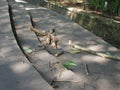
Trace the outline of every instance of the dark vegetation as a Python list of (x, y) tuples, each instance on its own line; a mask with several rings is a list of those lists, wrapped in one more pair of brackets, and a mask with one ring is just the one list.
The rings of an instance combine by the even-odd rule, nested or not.
[(49, 0), (47, 1), (53, 2), (59, 5), (61, 5), (67, 7), (71, 6), (74, 7), (82, 8), (87, 11), (89, 11), (93, 13), (94, 13), (107, 17), (113, 18), (119, 20), (120, 20), (120, 1), (118, 0)]
[(98, 10), (102, 12), (108, 13), (108, 14), (112, 15), (112, 14), (120, 16), (120, 1), (118, 0), (90, 0), (92, 10), (93, 9)]

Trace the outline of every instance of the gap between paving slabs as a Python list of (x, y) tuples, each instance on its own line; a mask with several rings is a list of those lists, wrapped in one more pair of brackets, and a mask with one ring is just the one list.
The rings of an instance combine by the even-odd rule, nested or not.
[[(53, 82), (54, 78), (55, 80), (56, 81), (61, 81), (66, 82), (64, 81), (71, 82), (77, 82), (77, 83), (81, 84), (81, 83), (79, 83), (82, 79), (80, 78), (82, 77), (79, 77), (74, 73), (70, 70), (68, 70), (64, 67), (61, 65), (60, 67), (58, 63), (55, 63), (60, 61), (53, 56), (48, 53), (43, 47), (43, 46), (38, 40), (35, 34), (29, 30), (28, 30), (31, 24), (28, 22), (30, 22), (30, 18), (24, 10), (19, 10), (19, 8), (15, 9), (16, 6), (12, 8), (13, 18), (16, 31), (18, 41), (23, 49), (26, 55), (33, 64), (42, 75), (49, 83)], [(30, 54), (29, 50), (28, 51), (27, 53), (26, 49), (29, 49), (33, 50), (31, 51), (32, 53)], [(54, 69), (54, 65), (58, 64), (57, 68), (56, 68), (57, 70)], [(50, 62), (53, 67), (48, 66), (51, 64), (49, 64)], [(20, 11), (19, 13), (15, 11)], [(82, 80), (82, 86), (83, 85), (83, 81)], [(26, 47), (28, 48), (25, 49), (25, 47)], [(55, 77), (56, 77), (58, 78), (55, 79)], [(70, 76), (68, 76), (69, 73)], [(22, 14), (22, 18), (21, 16)], [(52, 72), (51, 70), (52, 68)], [(55, 75), (57, 76), (54, 76)], [(67, 75), (67, 78), (66, 76)]]

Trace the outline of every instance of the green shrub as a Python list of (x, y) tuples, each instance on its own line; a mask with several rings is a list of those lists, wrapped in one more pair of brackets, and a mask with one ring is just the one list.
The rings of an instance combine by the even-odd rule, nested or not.
[(103, 11), (104, 9), (105, 1), (107, 0), (90, 0), (91, 7), (94, 9)]
[(78, 1), (76, 0), (70, 0), (73, 2), (71, 3), (76, 3)]
[(89, 6), (93, 9), (98, 10), (104, 12), (108, 12), (106, 13), (113, 15), (111, 14), (118, 15), (120, 16), (120, 1), (118, 0), (90, 0), (90, 2), (91, 6)]
[(120, 16), (120, 6), (118, 9), (118, 16)]
[(108, 12), (110, 12), (110, 14), (117, 14), (118, 12), (119, 3), (120, 1), (116, 0), (110, 0), (112, 1), (108, 0), (107, 11)]

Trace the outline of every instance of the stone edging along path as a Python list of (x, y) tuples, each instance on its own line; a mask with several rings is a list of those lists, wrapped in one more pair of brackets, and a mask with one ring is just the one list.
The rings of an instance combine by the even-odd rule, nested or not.
[(39, 1), (37, 0), (31, 1), (33, 0), (26, 0), (34, 4), (46, 7), (57, 12), (66, 16), (70, 18), (69, 19), (73, 20), (74, 21), (91, 32), (92, 32), (98, 36), (103, 38), (104, 40), (113, 45), (119, 48), (120, 48), (120, 37), (119, 39), (120, 33), (120, 21), (118, 21), (111, 19), (100, 16), (97, 15), (84, 12), (79, 12), (79, 13), (72, 11), (71, 11), (68, 9), (64, 7), (53, 4), (55, 3), (50, 3), (46, 1), (48, 0), (43, 0)]

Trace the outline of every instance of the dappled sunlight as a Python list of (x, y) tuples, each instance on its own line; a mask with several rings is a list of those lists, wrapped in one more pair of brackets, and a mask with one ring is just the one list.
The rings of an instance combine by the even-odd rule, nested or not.
[(90, 54), (88, 55), (83, 55), (81, 58), (82, 60), (88, 63), (92, 63), (96, 62), (100, 64), (107, 64), (107, 63), (109, 60), (105, 58), (94, 55)]
[(30, 66), (29, 64), (21, 62), (21, 64), (19, 61), (18, 63), (14, 63), (10, 65), (10, 67), (11, 71), (12, 71), (16, 74), (21, 74), (27, 72), (29, 70)]
[[(110, 82), (105, 79), (100, 79), (102, 80), (98, 80), (98, 82), (97, 86), (100, 90), (104, 90), (106, 87), (106, 89), (109, 88), (112, 90), (114, 90), (114, 88), (112, 88)], [(103, 88), (102, 85), (105, 85)]]
[[(114, 84), (112, 84), (112, 81), (106, 78), (99, 78), (101, 79), (97, 80), (96, 86), (97, 84), (97, 90), (116, 90), (114, 87)], [(115, 87), (119, 87), (120, 86), (116, 86), (115, 84)], [(114, 81), (113, 80), (113, 82), (114, 82)], [(104, 86), (104, 87), (103, 88), (103, 86)]]
[[(10, 0), (1, 0), (0, 3), (0, 22), (1, 20), (0, 27), (0, 60), (0, 90), (44, 90), (42, 89), (49, 90), (47, 89), (52, 90), (50, 86), (48, 84), (35, 69), (32, 65), (29, 64), (29, 62), (19, 47), (14, 36), (12, 29), (10, 20), (8, 2), (6, 1), (10, 1)], [(43, 88), (41, 84), (42, 83), (44, 83), (45, 86)], [(12, 1), (14, 2), (14, 0), (11, 0)], [(9, 3), (11, 4), (13, 2)], [(20, 9), (19, 12), (21, 11)], [(21, 8), (20, 6), (19, 8)]]
[(16, 2), (23, 3), (28, 3), (24, 0), (15, 0)]
[(104, 50), (104, 45), (89, 45), (87, 48), (91, 49), (89, 50), (100, 51), (104, 51), (105, 49)]
[(83, 9), (79, 9), (74, 7), (68, 7), (67, 9), (70, 11), (80, 12), (84, 10)]
[(118, 51), (120, 50), (116, 48), (111, 46), (110, 48), (109, 46), (108, 50), (115, 52), (113, 51)]
[(41, 9), (41, 8), (46, 10), (46, 8), (42, 8), (42, 7), (39, 8), (29, 7), (24, 8), (27, 10), (35, 10), (39, 9), (37, 10)]
[[(65, 17), (45, 8), (41, 7), (36, 8), (34, 7), (35, 6), (31, 7), (28, 5), (24, 4), (29, 13), (32, 17), (33, 23), (35, 28), (46, 31), (47, 32), (52, 29), (55, 28), (55, 32), (59, 40), (58, 43), (58, 49), (62, 49), (64, 53), (58, 57), (54, 57), (52, 53), (47, 53), (49, 52), (46, 47), (44, 50), (42, 50), (38, 51), (31, 54), (26, 54), (31, 61), (35, 66), (43, 77), (49, 82), (49, 80), (53, 79), (56, 73), (56, 77), (57, 75), (56, 81), (62, 81), (59, 83), (62, 83), (68, 81), (67, 84), (70, 80), (70, 82), (77, 82), (80, 84), (82, 84), (84, 89), (87, 90), (86, 88), (90, 86), (94, 86), (92, 90), (98, 90), (95, 88), (101, 89), (99, 90), (104, 90), (103, 86), (107, 85), (105, 86), (106, 90), (107, 90), (108, 87), (112, 89), (110, 85), (111, 85), (111, 81), (109, 78), (107, 81), (107, 76), (113, 79), (119, 78), (119, 75), (118, 75), (120, 68), (119, 69), (119, 64), (116, 64), (116, 62), (106, 58), (100, 57), (96, 55), (91, 54), (87, 52), (82, 51), (78, 53), (74, 54), (67, 52), (67, 50), (69, 50), (74, 49), (68, 43), (69, 40), (73, 40), (74, 44), (80, 45), (91, 50), (102, 52), (115, 51), (113, 52), (119, 51), (113, 47), (105, 42), (100, 38), (96, 37), (96, 36), (80, 26), (65, 18)], [(17, 34), (19, 34), (18, 38), (20, 42), (21, 46), (28, 47), (33, 45), (35, 47), (29, 48), (32, 50), (36, 47), (37, 47), (35, 40), (37, 39), (33, 38), (37, 36), (32, 37), (30, 33), (26, 34), (28, 30), (21, 32), (20, 30), (24, 29), (25, 27), (21, 25), (19, 27), (19, 24), (16, 28)], [(20, 62), (18, 63), (12, 63), (10, 66), (10, 70), (14, 72), (13, 73), (17, 75), (17, 74), (21, 75), (25, 73), (26, 71), (28, 75), (29, 73), (28, 71), (31, 69), (30, 65), (27, 63)], [(59, 71), (60, 68), (61, 70), (61, 67), (56, 69), (53, 64), (57, 59), (62, 65), (65, 61), (70, 60), (76, 62), (76, 66), (69, 69)], [(30, 82), (31, 85), (34, 85), (33, 81), (37, 82), (37, 77)], [(19, 19), (23, 16), (21, 14), (19, 17), (13, 18), (15, 19)], [(115, 78), (111, 76), (114, 75), (117, 74)], [(34, 72), (29, 72), (31, 73), (34, 74)], [(51, 70), (50, 71), (51, 68), (55, 68)], [(54, 74), (54, 70), (56, 70), (56, 71)], [(16, 12), (15, 13), (19, 12), (19, 10)], [(104, 78), (101, 76), (104, 75)], [(88, 88), (88, 90), (92, 89)], [(74, 15), (73, 15), (73, 16), (77, 17)]]
[(64, 70), (60, 73), (57, 73), (57, 76), (56, 81), (69, 81), (67, 82), (71, 81), (69, 82), (75, 82), (80, 84), (84, 84), (87, 80), (87, 78), (83, 75), (85, 74), (81, 75), (83, 74), (76, 74), (70, 70)]

